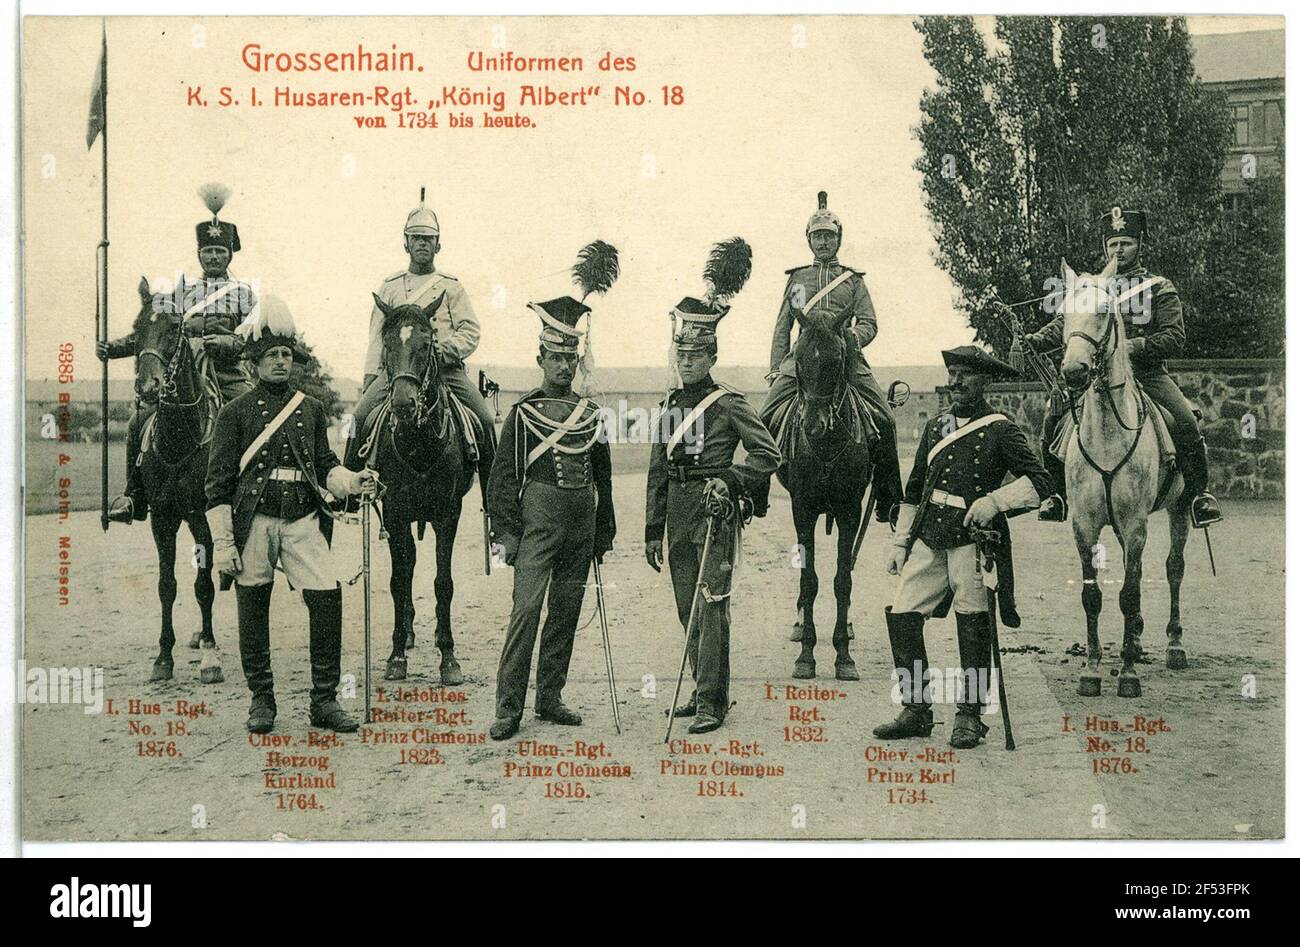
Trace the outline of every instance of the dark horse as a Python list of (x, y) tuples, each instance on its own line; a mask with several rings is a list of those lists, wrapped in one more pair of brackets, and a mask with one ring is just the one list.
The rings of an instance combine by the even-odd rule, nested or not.
[(224, 681), (213, 632), (212, 615), (214, 588), (212, 577), (213, 542), (205, 516), (206, 502), (204, 487), (212, 425), (220, 396), (219, 391), (205, 383), (196, 365), (189, 338), (182, 331), (182, 313), (176, 301), (184, 298), (183, 290), (173, 294), (153, 294), (144, 277), (138, 286), (142, 306), (134, 322), (135, 391), (142, 405), (155, 405), (140, 454), (142, 481), (148, 497), (150, 522), (159, 563), (158, 595), (161, 607), (160, 647), (150, 681), (170, 680), (173, 675), (173, 649), (175, 642), (172, 613), (177, 590), (175, 570), (177, 536), (182, 520), (187, 524), (195, 544), (191, 562), (195, 569), (194, 592), (202, 617), (202, 626), (190, 644), (201, 648), (200, 677), (204, 684)]
[(388, 538), (391, 561), (390, 589), (394, 608), (393, 646), (384, 675), (388, 681), (407, 678), (407, 649), (415, 645), (412, 585), (418, 549), (410, 527), (416, 523), (422, 539), (426, 523), (433, 525), (436, 544), (437, 570), (434, 585), (436, 604), (435, 644), (441, 652), (440, 673), (443, 686), (463, 683), (463, 674), (455, 656), (450, 612), (453, 595), (452, 559), (463, 499), (472, 484), (474, 471), (453, 415), (452, 396), (441, 378), (430, 321), (444, 298), (440, 295), (429, 306), (407, 305), (393, 307), (374, 297), (384, 315), (382, 364), (390, 381), (388, 399), (374, 413), (373, 438), (363, 431), (362, 457), (371, 458), (383, 484), (382, 519)]
[(790, 493), (801, 566), (800, 588), (796, 606), (797, 616), (792, 640), (802, 641), (792, 677), (802, 679), (816, 677), (814, 651), (817, 640), (813, 609), (819, 586), (815, 563), (815, 533), (818, 516), (827, 514), (826, 531), (837, 525), (837, 568), (834, 580), (837, 614), (832, 640), (836, 653), (836, 678), (844, 681), (860, 679), (850, 652), (851, 629), (849, 619), (855, 538), (863, 515), (862, 500), (872, 477), (871, 449), (878, 434), (848, 380), (848, 349), (840, 329), (852, 313), (847, 311), (840, 317), (795, 313), (801, 330), (793, 351), (798, 389), (788, 415), (788, 433), (783, 439), (783, 458), (776, 475)]

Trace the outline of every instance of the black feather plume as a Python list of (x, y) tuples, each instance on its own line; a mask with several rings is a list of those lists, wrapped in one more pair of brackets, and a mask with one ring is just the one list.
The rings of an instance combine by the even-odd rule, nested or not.
[(618, 250), (604, 241), (596, 240), (583, 247), (579, 252), (577, 261), (572, 269), (574, 283), (582, 288), (582, 299), (592, 293), (603, 294), (612, 286), (619, 274)]
[(712, 285), (715, 299), (726, 300), (738, 293), (748, 280), (752, 269), (752, 249), (742, 237), (735, 237), (715, 244), (711, 250), (704, 271), (704, 279)]

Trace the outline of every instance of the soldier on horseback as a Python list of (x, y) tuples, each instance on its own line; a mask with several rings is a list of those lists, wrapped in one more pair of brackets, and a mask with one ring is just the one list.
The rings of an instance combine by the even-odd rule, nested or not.
[[(440, 225), (433, 210), (425, 206), (422, 191), (420, 204), (408, 214), (404, 230), (404, 245), (409, 258), (408, 267), (385, 279), (375, 295), (392, 308), (408, 304), (426, 305), (443, 292), (443, 301), (431, 322), (435, 333), (434, 346), (440, 360), (440, 376), (455, 399), (477, 418), (482, 432), (461, 428), (472, 458), (477, 464), (484, 501), (496, 447), (495, 415), (465, 371), (465, 360), (478, 348), (481, 327), (462, 284), (452, 275), (435, 270), (435, 257), (440, 249)], [(374, 408), (388, 396), (389, 380), (382, 365), (384, 314), (376, 303), (372, 309), (364, 367), (363, 394), (354, 409), (354, 428), (345, 450), (344, 464), (355, 470), (362, 464), (357, 452), (365, 431), (366, 422)]]
[[(1007, 512), (1036, 508), (1049, 491), (1049, 478), (1017, 424), (990, 406), (983, 395), (991, 379), (1016, 377), (1016, 370), (973, 345), (942, 352), (949, 374), (952, 409), (931, 419), (924, 429), (899, 512), (896, 537), (888, 559), (888, 573), (900, 576), (892, 605), (884, 612), (895, 668), (899, 676), (903, 708), (896, 720), (873, 730), (878, 740), (928, 736), (933, 726), (931, 699), (926, 680), (928, 668), (923, 632), (926, 618), (944, 615), (950, 606), (956, 613), (958, 646), (962, 668), (962, 687), (949, 743), (956, 748), (976, 747), (988, 729), (981, 721), (990, 673), (991, 640), (988, 597), (980, 573), (971, 525), (994, 526), (1005, 537)], [(999, 610), (1006, 625), (1017, 627), (1009, 543), (998, 556)], [(1017, 479), (1002, 484), (1008, 473)]]
[[(203, 375), (220, 395), (220, 403), (227, 403), (250, 389), (251, 381), (241, 356), (243, 343), (233, 330), (252, 312), (258, 301), (251, 285), (232, 278), (228, 271), (233, 254), (241, 249), (237, 226), (216, 216), (230, 196), (230, 188), (217, 184), (207, 184), (198, 192), (214, 216), (196, 225), (198, 257), (204, 274), (202, 280), (184, 281), (178, 291), (184, 315), (183, 332), (189, 337)], [(146, 520), (149, 504), (139, 468), (142, 430), (156, 409), (153, 404), (138, 403), (128, 425), (126, 449), (127, 480), (124, 494), (113, 500), (108, 511), (108, 520), (121, 523)], [(129, 334), (107, 342), (97, 342), (96, 349), (99, 359), (127, 358), (136, 354), (133, 335)]]
[[(1192, 496), (1191, 509), (1192, 524), (1200, 529), (1222, 520), (1217, 500), (1208, 491), (1208, 452), (1191, 405), (1168, 372), (1165, 359), (1178, 356), (1184, 348), (1186, 333), (1180, 297), (1171, 280), (1151, 273), (1141, 262), (1142, 244), (1147, 231), (1146, 213), (1142, 211), (1114, 207), (1100, 219), (1100, 234), (1104, 255), (1118, 259), (1117, 280), (1121, 280), (1131, 300), (1119, 306), (1128, 340), (1128, 355), (1134, 374), (1148, 395), (1170, 415), (1169, 427), (1188, 494)], [(1066, 406), (1063, 402), (1056, 411), (1049, 411), (1043, 427), (1043, 458), (1053, 479), (1054, 493), (1040, 509), (1039, 519), (1056, 522), (1067, 520), (1065, 465), (1053, 449)], [(1059, 352), (1063, 346), (1064, 312), (1037, 331), (1024, 337), (1024, 342), (1039, 352)]]
[(861, 271), (844, 266), (837, 259), (844, 231), (837, 215), (827, 209), (827, 194), (818, 192), (818, 209), (808, 220), (805, 236), (814, 255), (813, 263), (787, 270), (789, 277), (774, 330), (770, 358), (770, 372), (776, 375), (759, 416), (776, 437), (783, 411), (792, 402), (798, 390), (791, 339), (796, 310), (807, 314), (830, 313), (832, 319), (847, 311), (853, 311), (843, 328), (850, 361), (848, 383), (865, 398), (879, 435), (873, 459), (877, 521), (887, 522), (893, 509), (902, 496), (901, 477), (897, 455), (895, 425), (885, 397), (868, 366), (863, 351), (877, 335), (877, 318)]
[(257, 316), (240, 327), (246, 340), (245, 355), (256, 367), (258, 385), (223, 407), (217, 416), (206, 479), (207, 513), (217, 570), (235, 581), (241, 662), (252, 699), (246, 726), (251, 733), (269, 733), (276, 717), (270, 647), (270, 605), (276, 569), (282, 571), (291, 589), (301, 589), (309, 614), (309, 648), (311, 672), (310, 725), (342, 732), (357, 731), (358, 723), (341, 709), (336, 699), (341, 670), (342, 599), (340, 586), (329, 566), (333, 520), (327, 504), (327, 492), (341, 499), (373, 488), (373, 472), (354, 473), (342, 466), (328, 444), (328, 418), (321, 403), (290, 385), (292, 363), (306, 358), (297, 342), (293, 318), (283, 302), (270, 296), (260, 305)]

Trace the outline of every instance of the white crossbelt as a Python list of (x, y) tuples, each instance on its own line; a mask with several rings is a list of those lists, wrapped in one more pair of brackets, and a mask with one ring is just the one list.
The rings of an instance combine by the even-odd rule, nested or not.
[(938, 505), (950, 506), (960, 509), (964, 509), (968, 506), (965, 498), (959, 495), (940, 490), (933, 490), (929, 498), (929, 502)]
[(270, 475), (270, 480), (291, 481), (297, 482), (305, 480), (305, 476), (302, 471), (295, 468), (278, 467), (273, 469)]

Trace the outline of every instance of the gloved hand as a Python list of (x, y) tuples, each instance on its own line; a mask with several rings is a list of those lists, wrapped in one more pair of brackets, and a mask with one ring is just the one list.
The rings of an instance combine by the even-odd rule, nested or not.
[(106, 342), (102, 340), (97, 340), (95, 346), (96, 357), (102, 361), (108, 360), (108, 346)]
[(903, 544), (895, 543), (889, 547), (886, 559), (886, 568), (889, 575), (899, 575), (905, 563), (907, 556), (907, 547)]
[(645, 548), (645, 556), (648, 563), (657, 573), (661, 572), (663, 560), (663, 546), (662, 541), (657, 541), (653, 542), (647, 542)]
[(237, 549), (233, 541), (217, 541), (214, 543), (213, 564), (219, 574), (230, 575), (232, 576), (242, 571), (242, 562)]
[(1000, 512), (996, 502), (990, 497), (986, 496), (979, 498), (972, 503), (963, 521), (963, 526), (969, 527), (973, 521), (980, 526), (987, 527)]

